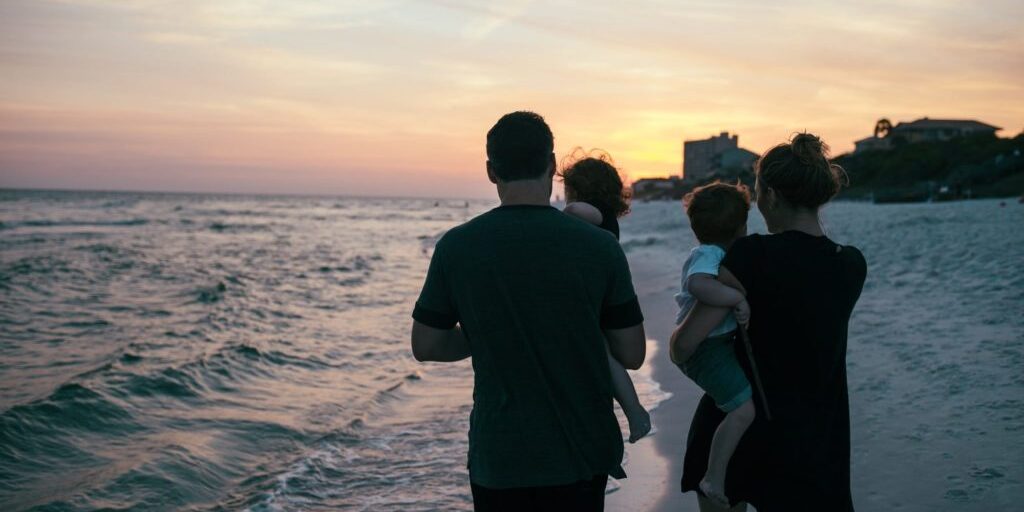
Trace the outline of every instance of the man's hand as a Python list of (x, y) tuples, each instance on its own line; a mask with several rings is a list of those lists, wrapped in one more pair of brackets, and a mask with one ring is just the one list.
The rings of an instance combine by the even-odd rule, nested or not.
[(750, 307), (747, 301), (744, 299), (739, 303), (735, 306), (733, 311), (737, 322), (745, 327), (749, 324), (751, 314)]

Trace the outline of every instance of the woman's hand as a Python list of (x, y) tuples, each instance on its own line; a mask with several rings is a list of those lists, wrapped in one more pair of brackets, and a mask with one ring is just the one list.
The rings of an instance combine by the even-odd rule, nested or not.
[(737, 322), (745, 327), (749, 324), (751, 314), (750, 307), (747, 301), (744, 299), (735, 306), (733, 311)]

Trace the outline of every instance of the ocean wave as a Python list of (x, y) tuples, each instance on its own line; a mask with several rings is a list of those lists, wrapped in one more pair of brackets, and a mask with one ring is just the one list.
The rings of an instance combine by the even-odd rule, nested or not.
[(271, 230), (272, 224), (239, 223), (219, 222), (208, 223), (208, 227), (211, 231), (227, 233), (238, 233), (261, 232), (266, 232)]
[(897, 220), (889, 223), (885, 229), (894, 230), (902, 230), (908, 228), (925, 228), (942, 224), (964, 222), (954, 216), (945, 216), (919, 215)]
[(236, 209), (218, 208), (210, 209), (196, 208), (190, 210), (190, 213), (201, 216), (226, 217), (231, 217), (235, 216), (244, 217), (271, 217), (279, 214), (271, 211), (258, 209), (246, 209), (248, 208)]
[(182, 398), (197, 397), (208, 391), (233, 392), (238, 389), (237, 383), (253, 378), (280, 378), (277, 368), (290, 367), (313, 371), (329, 368), (345, 368), (346, 364), (332, 364), (313, 356), (300, 356), (277, 350), (263, 350), (247, 344), (230, 344), (222, 347), (210, 354), (201, 356), (189, 362), (143, 375), (134, 375), (129, 381), (130, 387), (126, 390), (129, 396), (159, 394)]
[(37, 436), (40, 432), (70, 429), (108, 434), (127, 431), (132, 417), (128, 410), (118, 405), (105, 396), (81, 383), (71, 382), (60, 386), (47, 397), (26, 404), (16, 405), (5, 411), (0, 416), (0, 449), (14, 449), (21, 452), (34, 444), (47, 441)]
[(648, 236), (647, 237), (630, 239), (626, 240), (621, 243), (624, 252), (628, 253), (632, 250), (642, 248), (662, 245), (665, 243), (665, 239), (660, 237)]
[(291, 354), (278, 350), (261, 350), (250, 345), (233, 345), (226, 347), (217, 353), (215, 357), (224, 357), (229, 360), (234, 353), (249, 360), (276, 366), (292, 366), (310, 370), (316, 370), (328, 368), (344, 368), (350, 366), (346, 364), (333, 364), (313, 356), (300, 356)]
[(66, 219), (57, 220), (49, 219), (38, 219), (15, 221), (0, 223), (0, 230), (12, 229), (26, 227), (46, 228), (57, 227), (120, 227), (141, 226), (149, 224), (152, 220), (144, 218), (129, 218), (131, 219), (99, 220), (85, 221)]
[(203, 304), (213, 304), (221, 301), (227, 291), (227, 285), (222, 281), (218, 281), (216, 284), (200, 287), (189, 294), (194, 298), (195, 302)]
[(284, 471), (276, 475), (264, 475), (260, 493), (254, 493), (244, 504), (247, 510), (255, 512), (277, 510), (315, 510), (404, 511), (471, 510), (465, 465), (465, 433), (468, 411), (460, 411), (457, 417), (434, 417), (421, 422), (390, 425), (370, 425), (360, 423), (324, 437), (316, 442)]
[(53, 274), (74, 272), (73, 268), (68, 260), (57, 256), (53, 254), (36, 254), (38, 255), (26, 256), (13, 261), (4, 268), (2, 274), (6, 276), (34, 275), (35, 274)]

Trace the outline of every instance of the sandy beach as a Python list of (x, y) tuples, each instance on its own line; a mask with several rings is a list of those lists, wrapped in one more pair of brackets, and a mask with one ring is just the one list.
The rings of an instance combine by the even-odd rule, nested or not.
[(666, 261), (656, 253), (642, 251), (630, 254), (629, 260), (635, 286), (645, 317), (646, 336), (658, 342), (658, 350), (649, 356), (644, 365), (651, 365), (653, 377), (664, 390), (673, 396), (660, 404), (652, 413), (652, 420), (656, 433), (626, 448), (628, 458), (625, 467), (629, 477), (623, 481), (620, 489), (606, 497), (606, 511), (650, 512), (681, 512), (697, 510), (696, 495), (679, 493), (679, 487), (686, 436), (693, 413), (702, 393), (696, 386), (685, 378), (667, 357), (667, 341), (673, 329), (676, 310), (673, 296), (677, 291), (679, 269), (670, 261)]

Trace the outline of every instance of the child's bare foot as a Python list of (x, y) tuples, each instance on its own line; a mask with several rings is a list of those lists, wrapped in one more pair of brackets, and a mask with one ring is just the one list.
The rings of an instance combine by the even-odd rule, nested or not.
[(729, 500), (724, 493), (724, 489), (716, 487), (706, 478), (699, 483), (699, 487), (702, 493), (717, 506), (726, 509), (730, 508)]
[(627, 414), (627, 418), (630, 431), (629, 442), (634, 443), (645, 436), (650, 432), (652, 427), (649, 413), (645, 409), (639, 408), (641, 409), (633, 414)]

